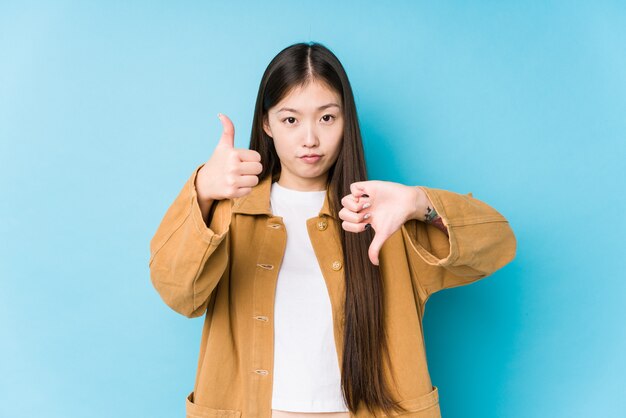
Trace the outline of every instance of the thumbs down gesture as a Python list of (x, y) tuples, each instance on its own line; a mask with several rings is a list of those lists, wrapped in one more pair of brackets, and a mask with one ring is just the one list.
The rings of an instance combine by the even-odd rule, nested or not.
[(408, 186), (393, 182), (374, 180), (351, 183), (350, 187), (351, 193), (341, 199), (342, 208), (338, 214), (342, 221), (342, 228), (347, 231), (357, 233), (362, 232), (370, 227), (374, 230), (375, 234), (368, 251), (369, 260), (375, 265), (379, 265), (379, 253), (385, 241), (407, 221), (411, 219), (423, 220), (430, 202), (424, 191), (418, 187)]

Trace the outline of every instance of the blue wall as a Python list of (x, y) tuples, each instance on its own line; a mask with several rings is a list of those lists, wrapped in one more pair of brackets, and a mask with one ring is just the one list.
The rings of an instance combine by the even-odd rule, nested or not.
[(236, 125), (236, 147), (247, 147), (255, 97), (263, 70), (274, 55), (293, 42), (315, 40), (329, 46), (344, 63), (355, 90), (371, 178), (471, 193), (507, 216), (518, 238), (518, 255), (512, 263), (481, 282), (436, 293), (428, 302), (424, 321), (430, 373), (439, 390), (444, 418), (626, 417), (625, 235), (626, 51), (626, 6), (620, 2), (397, 2), (392, 6), (383, 2), (250, 2), (227, 6), (227, 2), (26, 2), (0, 3), (0, 294), (0, 416), (93, 417), (184, 416), (184, 397), (193, 388), (202, 320), (181, 317), (161, 302), (148, 277), (149, 241), (165, 211), (193, 169), (209, 157), (222, 131), (217, 112), (227, 113)]

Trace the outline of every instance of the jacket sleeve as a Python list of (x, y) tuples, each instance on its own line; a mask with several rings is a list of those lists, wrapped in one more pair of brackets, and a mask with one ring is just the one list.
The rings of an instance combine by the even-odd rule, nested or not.
[(417, 285), (424, 301), (432, 294), (440, 290), (468, 284), (490, 275), (513, 260), (515, 256), (517, 244), (515, 235), (506, 218), (496, 210), (484, 202), (473, 197), (471, 192), (465, 195), (441, 189), (418, 186), (425, 192), (447, 228), (449, 236), (433, 225), (417, 220), (408, 220), (402, 227), (406, 250), (410, 265), (412, 279)]
[(232, 199), (214, 201), (211, 211), (209, 226), (204, 222), (197, 198), (195, 179), (202, 165), (198, 166), (168, 209), (150, 242), (150, 258), (149, 263), (151, 282), (165, 303), (175, 311), (187, 317), (199, 317), (205, 312), (211, 295), (223, 275), (228, 272), (230, 228)]

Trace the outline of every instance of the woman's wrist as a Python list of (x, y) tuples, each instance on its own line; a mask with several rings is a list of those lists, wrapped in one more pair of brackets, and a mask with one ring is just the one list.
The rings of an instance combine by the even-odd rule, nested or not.
[(432, 208), (431, 202), (425, 192), (418, 186), (415, 186), (410, 188), (414, 193), (411, 199), (413, 206), (410, 218), (424, 222), (426, 221), (429, 211), (429, 207)]
[(421, 221), (436, 227), (448, 235), (447, 227), (445, 226), (441, 217), (437, 212), (434, 206), (422, 188), (416, 186), (412, 188), (416, 191), (416, 196), (414, 199), (415, 205), (415, 209), (411, 218)]

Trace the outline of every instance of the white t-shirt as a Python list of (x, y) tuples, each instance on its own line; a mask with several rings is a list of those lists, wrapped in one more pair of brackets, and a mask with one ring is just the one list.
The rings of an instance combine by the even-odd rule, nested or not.
[(341, 393), (340, 373), (333, 330), (332, 313), (328, 290), (310, 240), (305, 220), (318, 216), (323, 204), (326, 191), (299, 191), (286, 188), (275, 182), (271, 186), (270, 202), (273, 216), (281, 216), (287, 232), (286, 250), (278, 276), (276, 291), (274, 317), (274, 361), (272, 409), (299, 412), (343, 412), (348, 411)]

